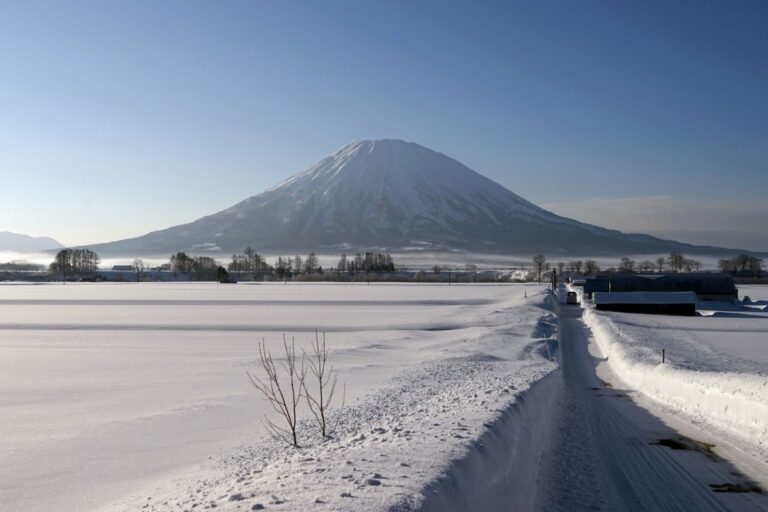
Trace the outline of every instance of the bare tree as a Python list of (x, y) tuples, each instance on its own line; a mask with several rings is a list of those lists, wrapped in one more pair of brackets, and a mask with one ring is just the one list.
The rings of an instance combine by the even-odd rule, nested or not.
[(687, 272), (698, 272), (702, 266), (701, 262), (694, 259), (685, 258), (683, 261), (683, 269)]
[(720, 259), (718, 262), (718, 268), (723, 272), (730, 272), (734, 271), (734, 267), (733, 260), (729, 259)]
[(731, 272), (741, 274), (742, 276), (749, 275), (756, 277), (759, 277), (762, 273), (763, 261), (761, 258), (747, 254), (740, 254), (729, 260), (720, 260), (718, 263), (719, 268), (725, 272)]
[(755, 256), (751, 256), (749, 260), (747, 265), (747, 269), (753, 276), (758, 277), (762, 274), (763, 266), (763, 259)]
[(667, 264), (669, 268), (679, 272), (683, 269), (685, 259), (684, 255), (676, 251), (672, 251), (667, 259)]
[(636, 265), (635, 261), (627, 257), (622, 257), (618, 268), (620, 272), (627, 273), (631, 273), (635, 271)]
[[(310, 410), (316, 419), (323, 437), (331, 436), (333, 428), (329, 428), (327, 414), (334, 397), (337, 384), (337, 374), (333, 367), (327, 367), (328, 353), (326, 343), (325, 333), (323, 333), (321, 342), (317, 331), (315, 331), (315, 340), (312, 346), (312, 354), (303, 354), (308, 362), (309, 370), (317, 382), (317, 396), (313, 395), (308, 388), (306, 379), (303, 383), (306, 400)], [(342, 399), (342, 410), (344, 403), (344, 399)]]
[(171, 255), (170, 260), (170, 268), (173, 273), (187, 273), (192, 272), (193, 268), (193, 259), (184, 252), (178, 252), (177, 254)]
[(144, 263), (142, 259), (137, 258), (133, 260), (133, 265), (136, 276), (136, 281), (139, 282), (141, 281), (146, 268)]
[(348, 263), (347, 259), (346, 254), (342, 254), (340, 259), (337, 265), (337, 268), (338, 272), (347, 272), (348, 268)]
[(545, 255), (539, 254), (533, 257), (534, 273), (537, 277), (539, 284), (541, 283), (541, 278), (545, 268), (546, 260)]
[(317, 257), (314, 252), (310, 252), (306, 259), (304, 261), (304, 273), (308, 274), (312, 274), (318, 271), (319, 267), (319, 262)]
[[(591, 259), (584, 262), (584, 274), (590, 276), (596, 275), (600, 272), (600, 268), (596, 261)], [(582, 262), (577, 262), (580, 263)]]
[[(272, 436), (298, 448), (297, 427), (298, 421), (297, 410), (305, 389), (304, 383), (307, 371), (304, 356), (297, 365), (294, 339), (289, 346), (283, 334), (283, 342), (286, 359), (277, 366), (271, 354), (266, 348), (264, 339), (259, 345), (260, 364), (266, 375), (265, 379), (253, 376), (248, 372), (246, 372), (252, 384), (268, 401), (273, 408), (284, 420), (286, 427), (280, 426), (268, 418), (263, 419), (265, 426)], [(281, 383), (280, 368), (288, 382), (288, 387)]]
[(568, 264), (569, 271), (570, 271), (577, 274), (581, 274), (584, 263), (582, 260), (573, 260), (575, 261), (570, 261)]
[(293, 267), (296, 274), (298, 274), (302, 273), (304, 264), (303, 265), (303, 260), (299, 255), (295, 255)]
[(643, 272), (648, 272), (653, 270), (655, 265), (652, 261), (648, 260), (643, 260), (638, 266), (639, 269)]
[(665, 259), (663, 256), (661, 257), (656, 258), (656, 267), (658, 272), (663, 272), (665, 264)]

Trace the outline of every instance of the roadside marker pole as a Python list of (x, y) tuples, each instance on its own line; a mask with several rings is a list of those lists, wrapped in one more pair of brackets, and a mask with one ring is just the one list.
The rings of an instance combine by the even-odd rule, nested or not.
[(665, 349), (662, 349), (662, 363), (665, 363)]

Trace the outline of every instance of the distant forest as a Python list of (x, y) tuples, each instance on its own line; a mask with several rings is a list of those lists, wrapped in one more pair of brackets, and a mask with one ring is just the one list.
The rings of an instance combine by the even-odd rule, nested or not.
[[(134, 259), (131, 265), (120, 265), (110, 269), (100, 269), (101, 260), (98, 254), (88, 249), (61, 249), (47, 268), (42, 265), (17, 261), (0, 263), (0, 280), (31, 280), (96, 281), (100, 280), (167, 281), (218, 281), (226, 283), (240, 281), (335, 281), (366, 282), (387, 281), (410, 282), (512, 282), (541, 281), (544, 275), (554, 270), (561, 276), (568, 275), (594, 276), (600, 274), (623, 273), (697, 272), (702, 270), (702, 263), (677, 252), (651, 260), (636, 261), (627, 257), (621, 257), (616, 266), (602, 268), (592, 259), (550, 262), (541, 254), (534, 256), (529, 269), (515, 270), (479, 270), (475, 265), (466, 265), (460, 268), (444, 268), (436, 264), (429, 269), (409, 269), (396, 265), (391, 254), (384, 252), (359, 252), (349, 256), (343, 253), (335, 264), (324, 269), (314, 251), (305, 256), (278, 256), (271, 265), (265, 257), (249, 246), (241, 253), (232, 255), (225, 267), (211, 256), (191, 256), (182, 251), (170, 256), (167, 262), (150, 268), (140, 259)], [(731, 258), (718, 260), (718, 270), (731, 275), (740, 283), (768, 283), (761, 258), (750, 254), (739, 254)]]

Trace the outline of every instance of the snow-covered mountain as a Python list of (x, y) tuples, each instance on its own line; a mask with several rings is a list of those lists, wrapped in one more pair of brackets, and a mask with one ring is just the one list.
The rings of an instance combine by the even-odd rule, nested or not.
[(23, 252), (28, 252), (41, 251), (53, 249), (57, 249), (63, 247), (59, 242), (49, 237), (35, 237), (23, 234), (15, 233), (7, 231), (0, 231), (0, 250), (6, 251)]
[(139, 254), (164, 254), (174, 251), (239, 251), (248, 244), (262, 251), (314, 251), (323, 252), (371, 248), (391, 250), (464, 250), (481, 253), (528, 254), (532, 252), (596, 254), (658, 252), (673, 248), (688, 249), (692, 246), (641, 235), (629, 235), (558, 216), (529, 202), (450, 157), (416, 144), (397, 140), (367, 140), (350, 143), (303, 172), (258, 195), (249, 198), (225, 210), (189, 223), (150, 233), (139, 237), (91, 247), (102, 253)]

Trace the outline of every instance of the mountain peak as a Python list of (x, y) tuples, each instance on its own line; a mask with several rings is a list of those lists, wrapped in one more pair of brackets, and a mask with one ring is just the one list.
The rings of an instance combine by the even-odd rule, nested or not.
[(355, 140), (343, 146), (334, 152), (330, 157), (348, 157), (356, 154), (372, 156), (373, 155), (379, 155), (421, 152), (421, 153), (445, 156), (417, 143), (406, 141), (399, 139), (367, 139), (363, 140)]
[(357, 140), (347, 144), (305, 171), (288, 179), (271, 190), (275, 190), (288, 185), (295, 186), (302, 182), (311, 182), (314, 188), (325, 182), (329, 186), (342, 180), (368, 180), (368, 185), (376, 185), (383, 186), (382, 181), (387, 181), (391, 185), (394, 180), (401, 180), (401, 186), (416, 182), (452, 182), (457, 184), (483, 180), (490, 181), (450, 157), (413, 142), (409, 142), (398, 139), (381, 139), (377, 140)]
[(403, 147), (412, 145), (428, 149), (416, 143), (405, 141), (401, 139), (389, 138), (384, 139), (356, 139), (341, 147), (338, 151), (348, 148), (352, 149), (357, 148), (361, 148), (374, 149), (372, 148), (382, 149), (388, 147), (392, 148), (400, 146)]
[(49, 237), (42, 236), (38, 237), (6, 231), (0, 231), (0, 250), (14, 251), (19, 252), (40, 251), (53, 249), (57, 249), (63, 247), (59, 242)]
[(195, 251), (210, 250), (237, 251), (250, 244), (262, 251), (321, 251), (334, 252), (375, 248), (392, 250), (464, 250), (482, 253), (528, 254), (538, 252), (595, 254), (609, 252), (658, 252), (683, 245), (642, 235), (627, 235), (558, 216), (533, 204), (454, 159), (415, 143), (396, 139), (352, 141), (304, 171), (291, 177), (274, 187), (222, 211), (187, 224), (106, 245), (108, 252), (153, 254), (185, 250)]

